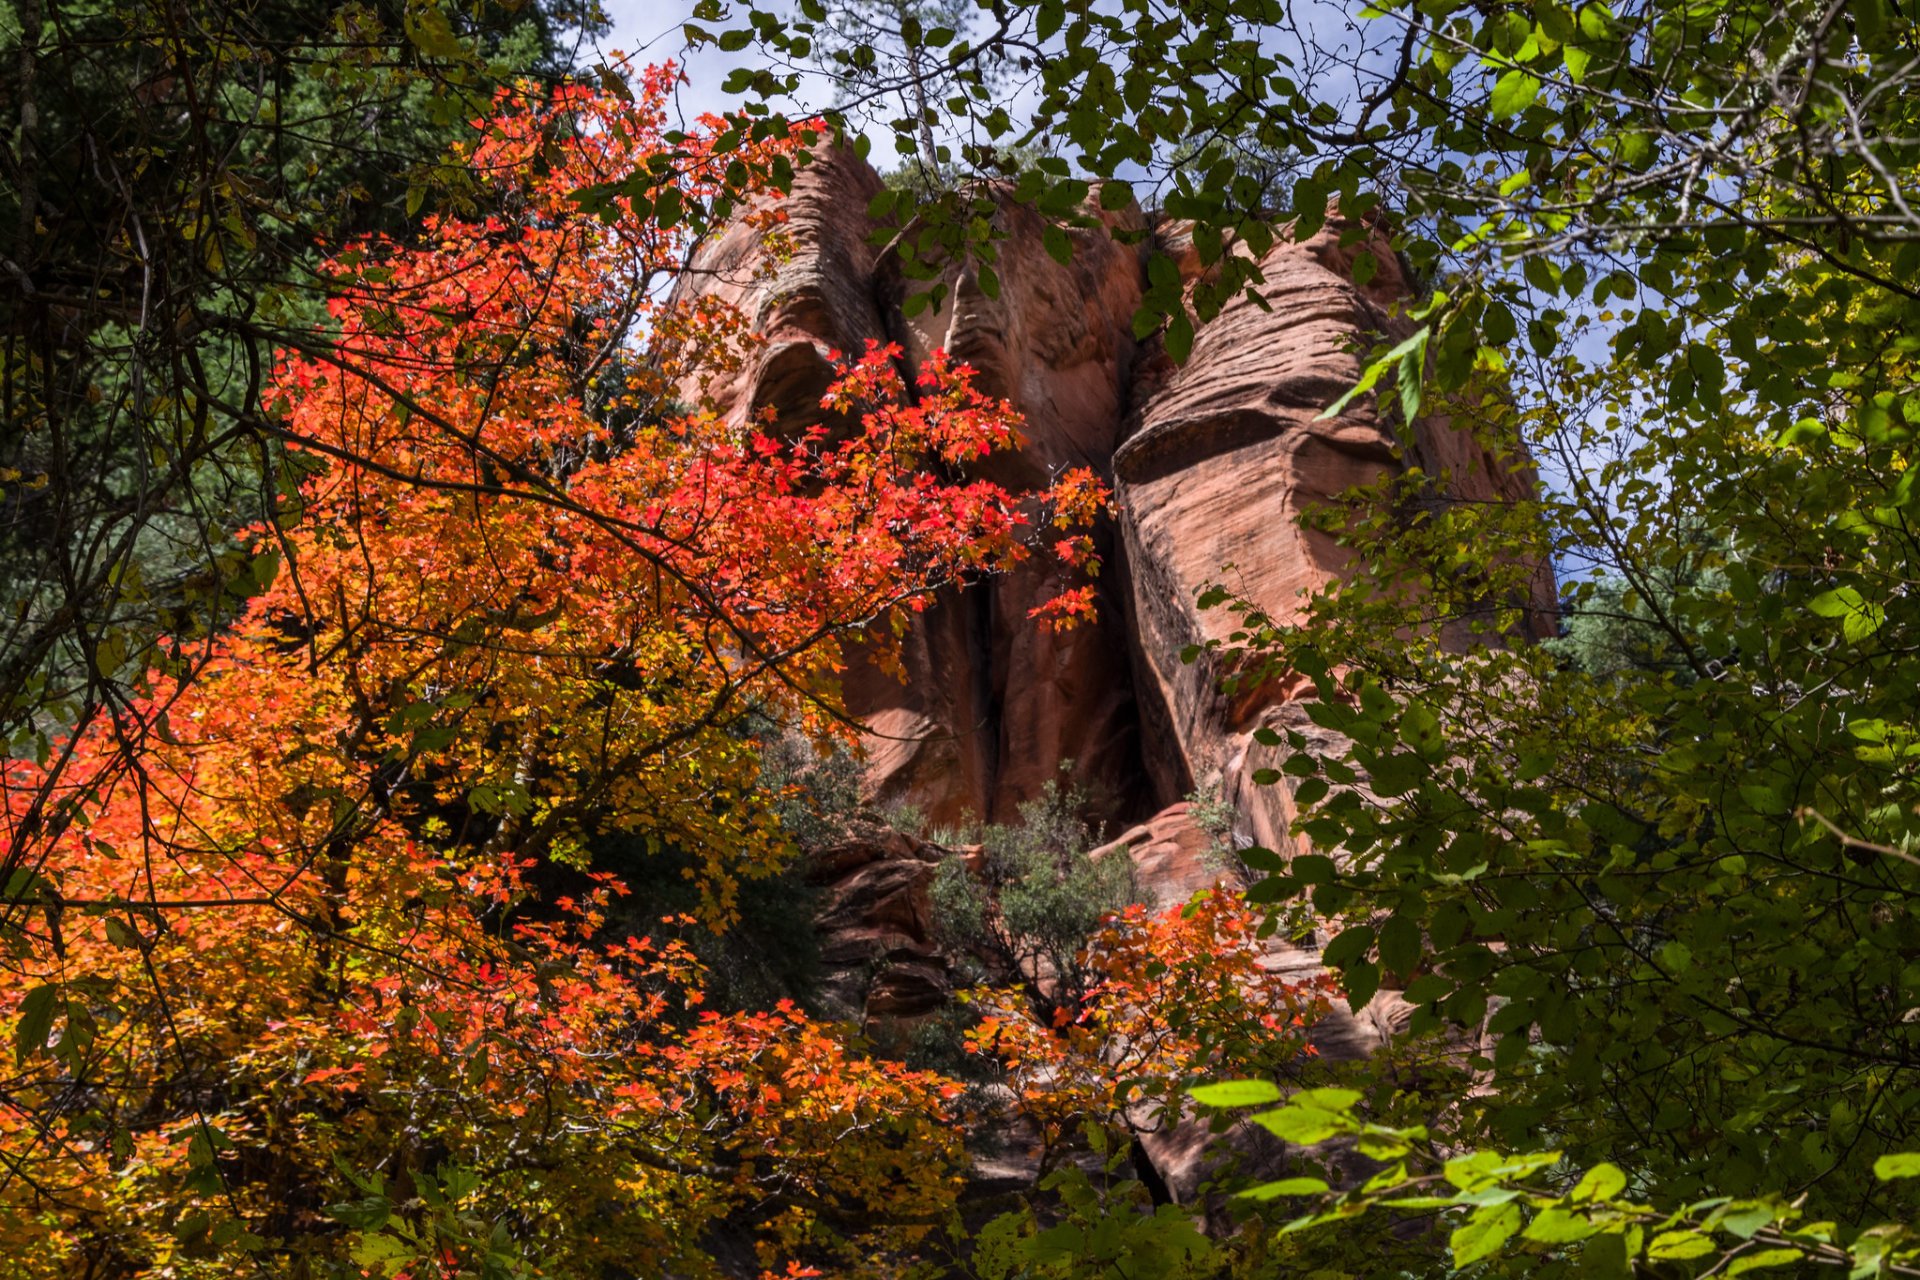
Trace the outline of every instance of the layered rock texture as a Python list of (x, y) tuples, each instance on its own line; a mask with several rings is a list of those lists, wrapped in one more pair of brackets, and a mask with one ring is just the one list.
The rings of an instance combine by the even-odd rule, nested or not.
[(826, 976), (825, 995), (840, 1008), (863, 1011), (868, 1019), (915, 1019), (938, 1010), (951, 994), (948, 961), (938, 946), (929, 892), (937, 867), (951, 852), (905, 833), (890, 831), (855, 837), (815, 855), (808, 869), (809, 879), (820, 888), (823, 900), (815, 921), (820, 937), (820, 957)]
[[(740, 371), (704, 389), (721, 412), (741, 416), (770, 409), (781, 423), (816, 417), (834, 352), (859, 352), (866, 342), (899, 342), (913, 366), (939, 347), (975, 366), (982, 390), (1011, 400), (1027, 418), (1025, 447), (991, 462), (993, 479), (1036, 486), (1068, 466), (1091, 466), (1113, 485), (1118, 517), (1097, 534), (1105, 551), (1099, 621), (1056, 635), (1028, 620), (1028, 609), (1066, 586), (1038, 556), (1019, 572), (949, 594), (917, 620), (905, 640), (905, 681), (857, 663), (847, 677), (848, 707), (868, 724), (869, 784), (876, 800), (910, 803), (933, 822), (1012, 819), (1064, 762), (1121, 837), (1149, 892), (1170, 903), (1213, 879), (1181, 799), (1201, 788), (1235, 805), (1240, 838), (1285, 849), (1292, 805), (1284, 787), (1252, 785), (1253, 771), (1267, 764), (1252, 736), (1264, 724), (1313, 731), (1288, 683), (1224, 698), (1213, 666), (1181, 661), (1183, 649), (1230, 632), (1233, 615), (1196, 607), (1199, 592), (1218, 581), (1280, 620), (1345, 568), (1341, 548), (1297, 519), (1313, 503), (1407, 465), (1449, 474), (1457, 497), (1489, 501), (1518, 495), (1528, 483), (1443, 420), (1420, 420), (1402, 449), (1366, 399), (1329, 421), (1319, 413), (1356, 381), (1365, 347), (1400, 330), (1392, 306), (1410, 291), (1400, 264), (1378, 235), (1352, 236), (1337, 218), (1309, 241), (1279, 243), (1261, 259), (1263, 307), (1241, 297), (1200, 328), (1189, 359), (1179, 366), (1131, 331), (1152, 246), (1173, 254), (1190, 283), (1202, 268), (1180, 223), (1151, 225), (1137, 209), (1103, 216), (1146, 235), (1128, 246), (1098, 227), (1070, 231), (1074, 252), (1064, 265), (1045, 251), (1040, 215), (1001, 199), (998, 297), (987, 297), (970, 271), (953, 270), (943, 307), (905, 316), (909, 291), (867, 211), (880, 179), (850, 152), (830, 151), (802, 171), (786, 204), (788, 252), (775, 261), (751, 228), (734, 227), (694, 263), (701, 286), (740, 305), (767, 343)], [(836, 888), (828, 942), (848, 954), (893, 955), (921, 976), (879, 996), (887, 1008), (923, 1007), (938, 977), (925, 926), (905, 927), (932, 852), (902, 846), (850, 870), (887, 887), (866, 893)], [(1395, 1021), (1390, 992), (1356, 1018), (1340, 1014), (1322, 1028), (1323, 1053), (1364, 1054)], [(1275, 963), (1312, 969), (1311, 951), (1276, 952)], [(1353, 283), (1358, 255), (1375, 259), (1365, 286)], [(1542, 578), (1537, 602), (1547, 617), (1552, 585)]]

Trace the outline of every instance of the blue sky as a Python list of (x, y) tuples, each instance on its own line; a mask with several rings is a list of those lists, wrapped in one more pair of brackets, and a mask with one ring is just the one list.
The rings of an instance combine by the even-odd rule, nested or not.
[[(1356, 6), (1348, 0), (1294, 0), (1286, 21), (1272, 29), (1262, 42), (1273, 51), (1293, 58), (1300, 76), (1323, 80), (1322, 89), (1333, 102), (1358, 96), (1362, 80), (1384, 70), (1384, 54), (1398, 34), (1391, 24), (1355, 20)], [(623, 52), (643, 64), (673, 58), (683, 63), (689, 80), (680, 93), (680, 108), (689, 119), (700, 112), (722, 110), (734, 102), (719, 90), (729, 71), (765, 56), (752, 48), (728, 55), (711, 46), (688, 54), (681, 27), (689, 19), (693, 0), (599, 0), (611, 23), (611, 32), (599, 43), (602, 53)], [(799, 102), (774, 104), (797, 115), (828, 105), (834, 96), (832, 83), (823, 75), (804, 70)], [(893, 136), (883, 123), (862, 129), (874, 145), (872, 160), (883, 169), (890, 166), (896, 153)], [(1034, 100), (1031, 91), (1014, 85), (1005, 104), (1017, 125), (1024, 122)], [(1315, 56), (1305, 56), (1305, 43), (1317, 47)], [(1350, 86), (1332, 82), (1351, 77)]]
[[(678, 95), (678, 107), (688, 120), (703, 112), (720, 111), (738, 103), (719, 89), (729, 72), (752, 62), (757, 55), (753, 48), (730, 54), (711, 46), (689, 53), (685, 48), (681, 25), (690, 19), (691, 0), (600, 0), (613, 28), (600, 43), (602, 54), (626, 53), (643, 65), (673, 59), (682, 63), (687, 78)], [(797, 111), (829, 102), (833, 92), (827, 80), (815, 73), (805, 73), (801, 101), (790, 105)], [(890, 136), (884, 128), (867, 130), (876, 145), (875, 159), (891, 154)]]

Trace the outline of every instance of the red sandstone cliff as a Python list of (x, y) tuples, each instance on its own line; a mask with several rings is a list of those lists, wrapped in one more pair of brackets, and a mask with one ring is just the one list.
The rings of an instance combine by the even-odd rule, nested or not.
[[(1024, 449), (992, 463), (996, 480), (1036, 485), (1064, 467), (1090, 465), (1111, 481), (1118, 518), (1099, 533), (1107, 561), (1098, 622), (1056, 635), (1028, 621), (1027, 610), (1062, 586), (1046, 563), (947, 596), (917, 620), (906, 640), (906, 682), (857, 665), (846, 680), (848, 707), (868, 724), (868, 782), (875, 799), (909, 802), (937, 823), (971, 815), (1004, 822), (1070, 759), (1075, 779), (1126, 832), (1112, 847), (1135, 858), (1146, 891), (1172, 902), (1209, 880), (1182, 798), (1198, 786), (1216, 788), (1237, 807), (1242, 836), (1285, 849), (1292, 805), (1285, 787), (1251, 785), (1252, 770), (1267, 763), (1251, 734), (1265, 724), (1316, 734), (1286, 685), (1226, 699), (1208, 662), (1182, 663), (1182, 649), (1230, 631), (1232, 616), (1195, 607), (1203, 586), (1221, 580), (1276, 618), (1290, 616), (1300, 595), (1341, 575), (1344, 554), (1329, 536), (1303, 529), (1297, 518), (1313, 503), (1406, 464), (1368, 399), (1328, 421), (1319, 412), (1356, 380), (1368, 341), (1397, 333), (1393, 305), (1410, 291), (1397, 259), (1376, 237), (1344, 246), (1337, 221), (1306, 242), (1277, 244), (1261, 261), (1263, 307), (1239, 298), (1199, 329), (1189, 360), (1179, 368), (1130, 329), (1143, 287), (1145, 254), (1097, 228), (1070, 231), (1075, 253), (1062, 265), (1044, 250), (1040, 215), (1001, 200), (998, 297), (988, 298), (970, 272), (951, 272), (944, 307), (905, 317), (906, 282), (875, 240), (867, 208), (880, 180), (852, 154), (833, 150), (802, 171), (786, 204), (791, 255), (770, 262), (755, 231), (737, 226), (706, 248), (694, 265), (702, 286), (741, 305), (767, 344), (740, 372), (706, 389), (721, 412), (742, 415), (771, 407), (784, 422), (815, 415), (834, 351), (858, 351), (867, 340), (899, 342), (914, 363), (941, 346), (976, 367), (983, 390), (1010, 399), (1028, 419)], [(914, 970), (882, 998), (889, 1012), (913, 1012), (939, 996), (919, 891), (938, 852), (905, 846), (862, 857), (849, 875), (886, 883), (886, 893), (867, 895), (853, 882), (833, 886), (828, 949), (850, 955), (871, 942)], [(1449, 472), (1456, 496), (1498, 501), (1529, 481), (1500, 468), (1442, 419), (1415, 423), (1412, 453), (1428, 473)], [(1366, 1054), (1396, 1019), (1397, 997), (1385, 992), (1360, 1015), (1330, 1018), (1319, 1033), (1329, 1057)], [(1178, 223), (1152, 227), (1150, 242), (1174, 254), (1191, 280), (1200, 267)], [(1311, 970), (1313, 951), (1276, 947), (1274, 963)], [(1352, 283), (1356, 255), (1377, 259), (1368, 285)], [(1130, 229), (1148, 229), (1144, 215), (1133, 209), (1116, 216)]]

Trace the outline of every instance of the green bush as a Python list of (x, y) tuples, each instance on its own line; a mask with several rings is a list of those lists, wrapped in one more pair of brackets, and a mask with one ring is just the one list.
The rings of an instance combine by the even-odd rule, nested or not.
[(976, 869), (957, 858), (942, 864), (932, 888), (935, 924), (958, 963), (970, 960), (980, 968), (976, 978), (1019, 985), (1040, 1017), (1049, 1021), (1057, 1010), (1076, 1010), (1090, 982), (1082, 953), (1099, 924), (1109, 915), (1139, 900), (1131, 861), (1121, 855), (1096, 860), (1087, 855), (1099, 843), (1098, 834), (1084, 819), (1085, 793), (1049, 782), (1039, 797), (1020, 807), (1020, 824), (976, 826), (962, 842), (981, 846)]

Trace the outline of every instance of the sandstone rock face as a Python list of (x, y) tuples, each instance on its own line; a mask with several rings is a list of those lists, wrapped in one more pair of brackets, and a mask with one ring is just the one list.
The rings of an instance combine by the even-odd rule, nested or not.
[(1357, 379), (1360, 363), (1348, 347), (1362, 326), (1379, 327), (1385, 314), (1319, 259), (1324, 244), (1277, 245), (1261, 264), (1270, 312), (1238, 298), (1199, 331), (1188, 363), (1148, 390), (1135, 409), (1135, 426), (1113, 459), (1131, 578), (1136, 668), (1159, 750), (1150, 760), (1162, 794), (1183, 792), (1204, 779), (1227, 772), (1240, 737), (1252, 728), (1265, 698), (1229, 705), (1214, 692), (1219, 674), (1204, 663), (1182, 664), (1182, 648), (1230, 632), (1233, 615), (1196, 609), (1195, 598), (1209, 583), (1220, 582), (1280, 618), (1292, 613), (1296, 597), (1340, 574), (1343, 556), (1329, 537), (1298, 527), (1304, 509), (1351, 486), (1372, 481), (1393, 463), (1392, 438), (1370, 414), (1317, 422), (1318, 413)]
[[(817, 420), (831, 350), (858, 351), (867, 340), (898, 342), (911, 362), (943, 347), (976, 368), (981, 389), (1011, 400), (1027, 418), (1023, 448), (982, 465), (986, 476), (1013, 487), (1041, 486), (1065, 467), (1091, 466), (1112, 483), (1120, 514), (1098, 535), (1107, 554), (1100, 622), (1057, 636), (1028, 621), (1027, 610), (1062, 587), (1045, 564), (949, 594), (913, 622), (903, 648), (904, 682), (856, 662), (844, 681), (848, 708), (868, 725), (868, 784), (875, 799), (909, 802), (938, 824), (964, 815), (1010, 821), (1067, 759), (1108, 822), (1135, 823), (1109, 850), (1133, 857), (1145, 888), (1168, 904), (1212, 883), (1219, 872), (1181, 799), (1197, 788), (1217, 791), (1237, 808), (1239, 837), (1284, 850), (1293, 813), (1286, 788), (1252, 784), (1253, 771), (1274, 763), (1252, 737), (1262, 725), (1328, 738), (1308, 720), (1297, 679), (1222, 697), (1216, 668), (1180, 660), (1182, 649), (1230, 631), (1232, 614), (1197, 609), (1196, 595), (1216, 581), (1279, 619), (1346, 568), (1341, 548), (1297, 519), (1317, 502), (1408, 464), (1448, 473), (1454, 497), (1489, 501), (1519, 494), (1531, 477), (1507, 471), (1442, 419), (1422, 419), (1398, 442), (1365, 398), (1331, 421), (1319, 414), (1359, 376), (1358, 348), (1405, 333), (1391, 310), (1410, 285), (1381, 236), (1344, 244), (1339, 220), (1305, 242), (1278, 244), (1261, 259), (1263, 308), (1241, 297), (1199, 328), (1189, 361), (1176, 368), (1153, 342), (1135, 342), (1131, 320), (1143, 294), (1145, 253), (1096, 228), (1071, 230), (1074, 252), (1064, 265), (1045, 250), (1043, 219), (999, 193), (998, 296), (967, 271), (950, 272), (944, 307), (907, 317), (899, 265), (876, 247), (867, 208), (879, 179), (847, 151), (830, 151), (802, 170), (786, 203), (789, 256), (771, 262), (754, 231), (735, 227), (695, 260), (697, 286), (740, 305), (767, 342), (740, 371), (704, 389), (721, 412), (743, 416), (771, 406), (781, 424)], [(940, 975), (922, 915), (935, 848), (878, 853), (849, 870), (822, 925), (845, 962), (892, 955), (903, 969), (899, 989), (873, 993), (867, 1008), (914, 1013), (940, 997)], [(1356, 1017), (1337, 1010), (1315, 1034), (1327, 1057), (1364, 1056), (1392, 1032), (1402, 1011), (1389, 991)], [(1137, 209), (1103, 216), (1175, 256), (1190, 282), (1203, 270), (1181, 225), (1148, 226)], [(1274, 947), (1271, 963), (1304, 976), (1320, 971), (1314, 947)], [(1357, 256), (1375, 259), (1367, 284), (1353, 283)], [(1542, 576), (1537, 604), (1551, 606), (1551, 583)]]
[(928, 891), (944, 851), (898, 831), (879, 836), (854, 839), (814, 856), (808, 878), (823, 890), (815, 923), (821, 938), (821, 961), (827, 972), (825, 994), (836, 1006), (874, 1018), (911, 1019), (940, 1009), (950, 993), (946, 963), (934, 938)]
[[(1197, 594), (1216, 581), (1281, 621), (1296, 615), (1299, 598), (1344, 573), (1346, 557), (1329, 535), (1302, 527), (1300, 517), (1314, 505), (1401, 466), (1393, 436), (1364, 399), (1340, 417), (1321, 421), (1321, 411), (1356, 381), (1361, 370), (1356, 335), (1404, 336), (1405, 326), (1389, 309), (1411, 291), (1397, 261), (1377, 240), (1342, 246), (1339, 226), (1331, 224), (1306, 242), (1277, 244), (1260, 262), (1267, 310), (1239, 297), (1199, 331), (1185, 367), (1154, 370), (1135, 401), (1134, 424), (1113, 458), (1132, 587), (1133, 652), (1154, 781), (1163, 797), (1213, 780), (1242, 809), (1255, 842), (1282, 849), (1293, 813), (1284, 788), (1252, 786), (1251, 770), (1271, 763), (1250, 737), (1262, 725), (1316, 732), (1294, 701), (1304, 682), (1287, 682), (1227, 699), (1216, 692), (1221, 673), (1210, 662), (1181, 663), (1182, 649), (1231, 632), (1235, 615), (1195, 607)], [(1511, 474), (1443, 420), (1424, 419), (1413, 425), (1412, 458), (1432, 473), (1447, 469), (1459, 497), (1492, 499), (1519, 495), (1529, 477)], [(1353, 261), (1366, 253), (1376, 264), (1366, 287), (1353, 284)], [(1542, 580), (1540, 606), (1549, 605), (1551, 585)]]
[[(782, 425), (820, 419), (818, 399), (831, 378), (830, 352), (859, 353), (868, 341), (898, 341), (913, 368), (939, 347), (974, 366), (982, 390), (1013, 402), (1027, 418), (1026, 446), (983, 463), (982, 474), (1017, 490), (1042, 486), (1066, 467), (1089, 466), (1106, 475), (1127, 414), (1135, 349), (1130, 327), (1143, 282), (1139, 255), (1100, 230), (1075, 230), (1071, 262), (1061, 265), (1043, 248), (1040, 216), (1010, 203), (1002, 211), (1012, 233), (1001, 249), (1000, 295), (989, 299), (972, 273), (954, 276), (942, 310), (905, 318), (897, 263), (879, 261), (866, 208), (880, 185), (870, 168), (846, 151), (830, 150), (801, 170), (785, 205), (789, 257), (775, 264), (757, 249), (761, 234), (738, 224), (698, 255), (690, 278), (698, 288), (739, 307), (766, 342), (739, 372), (702, 388), (682, 388), (690, 401), (704, 392), (719, 412), (741, 420), (770, 406)], [(1029, 566), (970, 591), (948, 593), (919, 618), (904, 645), (905, 682), (858, 663), (845, 679), (848, 709), (866, 723), (874, 798), (912, 805), (934, 821), (1009, 820), (1070, 759), (1076, 776), (1116, 815), (1135, 818), (1154, 808), (1144, 783), (1121, 577), (1110, 573), (1100, 623), (1056, 635), (1029, 620), (1028, 611), (1070, 585), (1050, 562), (1037, 557)], [(1112, 565), (1118, 532), (1108, 527), (1096, 532)]]
[[(1069, 759), (1076, 779), (1115, 813), (1133, 817), (1146, 810), (1126, 631), (1117, 577), (1108, 583), (1099, 623), (1059, 634), (1032, 623), (1029, 611), (1071, 585), (1050, 561), (1037, 558), (1013, 573), (946, 601), (928, 617), (928, 630), (954, 626), (957, 613), (979, 647), (970, 672), (978, 709), (973, 720), (930, 717), (917, 730), (936, 756), (945, 742), (969, 730), (980, 769), (960, 796), (940, 773), (917, 768), (911, 787), (880, 785), (941, 819), (963, 808), (996, 821), (1010, 820)], [(970, 272), (951, 279), (951, 296), (940, 311), (924, 310), (904, 322), (908, 357), (916, 365), (940, 347), (975, 368), (980, 389), (1011, 401), (1027, 420), (1023, 448), (986, 461), (983, 474), (1015, 490), (1042, 487), (1067, 468), (1088, 467), (1107, 475), (1128, 405), (1129, 376), (1136, 354), (1130, 326), (1143, 283), (1139, 255), (1102, 230), (1074, 231), (1071, 261), (1061, 265), (1042, 247), (1043, 221), (1029, 209), (1004, 203), (1000, 216), (1009, 233), (999, 252), (1000, 296), (990, 299)], [(879, 711), (927, 696), (912, 681)], [(1097, 530), (1105, 560), (1113, 562), (1115, 532)], [(948, 665), (930, 684), (952, 688), (960, 670)]]
[(876, 173), (849, 150), (831, 147), (818, 153), (790, 195), (779, 204), (786, 218), (781, 234), (790, 253), (770, 254), (766, 232), (746, 221), (736, 221), (698, 254), (686, 277), (686, 287), (735, 306), (765, 343), (732, 375), (682, 387), (683, 398), (696, 404), (707, 398), (721, 415), (741, 420), (771, 406), (784, 427), (819, 421), (819, 399), (831, 380), (830, 352), (861, 353), (867, 341), (888, 340), (874, 273), (876, 251), (868, 242), (873, 228), (866, 205), (882, 189)]

